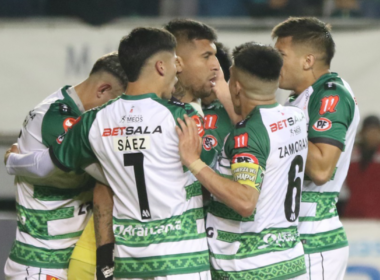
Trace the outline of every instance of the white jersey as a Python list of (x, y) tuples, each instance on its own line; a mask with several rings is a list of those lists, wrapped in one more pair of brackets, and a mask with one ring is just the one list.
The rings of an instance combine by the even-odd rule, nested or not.
[(287, 105), (296, 106), (304, 111), (307, 119), (308, 129), (308, 140), (314, 143), (323, 143), (336, 146), (342, 151), (331, 180), (319, 187), (306, 177), (304, 183), (301, 206), (299, 230), (304, 247), (306, 253), (316, 253), (341, 248), (348, 245), (347, 238), (337, 213), (336, 204), (340, 190), (345, 179), (349, 168), (351, 154), (356, 134), (357, 127), (359, 123), (359, 112), (354, 95), (349, 85), (335, 73), (330, 73), (324, 75), (316, 82), (299, 95), (290, 97)]
[(190, 105), (179, 102), (170, 102), (162, 100), (152, 93), (134, 96), (123, 95), (110, 103), (97, 109), (85, 113), (82, 118), (66, 135), (62, 136), (62, 144), (53, 146), (52, 152), (55, 156), (56, 162), (61, 168), (75, 170), (80, 166), (99, 160), (103, 168), (106, 177), (114, 193), (113, 224), (115, 239), (115, 278), (149, 278), (167, 275), (194, 273), (209, 270), (209, 258), (204, 223), (203, 205), (200, 184), (192, 174), (181, 165), (178, 148), (178, 137), (175, 131), (177, 117), (183, 118), (184, 113), (192, 116), (195, 112)]
[[(90, 176), (82, 172), (67, 174), (59, 170), (47, 179), (16, 176), (15, 182), (16, 186), (16, 204), (18, 219), (18, 224), (16, 236), (9, 258), (15, 262), (27, 266), (52, 269), (62, 269), (67, 268), (72, 251), (92, 212), (92, 192), (95, 182)], [(18, 146), (22, 154), (44, 149), (52, 145), (60, 134), (64, 133), (81, 113), (82, 106), (75, 90), (66, 86), (49, 96), (29, 112), (23, 124), (18, 141)]]
[(226, 161), (228, 157), (231, 166), (232, 176), (235, 181), (256, 188), (260, 193), (255, 211), (250, 217), (244, 218), (215, 198), (211, 203), (209, 212), (207, 216), (207, 231), (211, 257), (213, 279), (256, 279), (256, 277), (266, 279), (288, 279), (306, 273), (302, 246), (297, 229), (301, 191), (305, 168), (307, 152), (307, 141), (306, 120), (302, 111), (297, 108), (284, 107), (277, 104), (257, 106), (244, 120), (238, 123), (226, 140), (223, 153), (224, 157), (219, 163), (219, 172), (226, 176), (228, 172)]

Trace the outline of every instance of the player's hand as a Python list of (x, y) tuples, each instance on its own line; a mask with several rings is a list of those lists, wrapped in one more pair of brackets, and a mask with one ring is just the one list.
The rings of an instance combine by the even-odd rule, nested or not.
[(176, 126), (176, 130), (179, 137), (179, 149), (181, 161), (183, 165), (188, 166), (196, 160), (200, 158), (200, 154), (202, 149), (202, 139), (198, 134), (198, 130), (195, 121), (191, 118), (186, 115), (184, 115), (185, 122), (178, 118), (177, 120), (180, 126)]
[(4, 164), (6, 165), (8, 158), (11, 153), (20, 153), (18, 148), (18, 144), (16, 143), (14, 143), (6, 152), (4, 156)]
[(213, 91), (216, 95), (218, 99), (229, 98), (230, 98), (230, 95), (228, 83), (225, 80), (223, 71), (220, 67), (219, 71), (216, 72), (216, 78), (215, 85), (212, 89)]

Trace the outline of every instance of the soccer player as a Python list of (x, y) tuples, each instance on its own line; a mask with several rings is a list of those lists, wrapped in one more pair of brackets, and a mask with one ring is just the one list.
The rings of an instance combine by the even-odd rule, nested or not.
[[(22, 174), (16, 174), (16, 205), (18, 217), (18, 226), (16, 234), (16, 238), (5, 266), (6, 279), (12, 280), (27, 279), (67, 279), (67, 270), (71, 254), (76, 243), (92, 213), (92, 192), (95, 182), (90, 176), (82, 171), (66, 173), (58, 170), (48, 178), (42, 178), (38, 176), (26, 177)], [(97, 60), (92, 69), (88, 78), (76, 86), (65, 86), (49, 96), (28, 113), (23, 124), (18, 141), (18, 147), (21, 153), (45, 149), (55, 142), (61, 142), (62, 138), (58, 137), (69, 130), (84, 111), (100, 105), (124, 92), (127, 82), (126, 76), (120, 65), (117, 52), (103, 56)], [(14, 174), (17, 170), (11, 154), (7, 159), (7, 171)]]
[(346, 177), (359, 119), (359, 113), (355, 98), (349, 84), (336, 73), (330, 72), (330, 64), (335, 52), (335, 44), (332, 37), (330, 26), (315, 18), (290, 18), (275, 27), (272, 32), (272, 37), (277, 39), (275, 46), (283, 56), (284, 64), (281, 71), (280, 88), (294, 91), (287, 103), (303, 110), (307, 118), (309, 147), (306, 168), (306, 176), (303, 188), (299, 229), (305, 252), (305, 257), (308, 274), (311, 279), (343, 279), (349, 253), (346, 235), (338, 216), (336, 205), (341, 187)]
[[(305, 169), (307, 150), (307, 136), (306, 119), (301, 109), (281, 106), (275, 101), (275, 92), (278, 86), (279, 76), (282, 65), (281, 55), (272, 47), (253, 43), (246, 43), (236, 48), (233, 53), (234, 63), (230, 70), (231, 78), (229, 83), (232, 101), (237, 114), (242, 115), (244, 120), (238, 123), (227, 139), (223, 151), (230, 160), (233, 180), (220, 176), (199, 159), (201, 146), (193, 123), (185, 125), (183, 121), (178, 120), (182, 130), (178, 127), (180, 153), (182, 162), (210, 192), (215, 198), (210, 207), (211, 209), (207, 216), (207, 233), (210, 250), (213, 279), (306, 279), (306, 271), (302, 245), (298, 236), (297, 227), (300, 203), (301, 188)], [(190, 119), (185, 117), (186, 122)]]
[[(170, 98), (177, 80), (176, 75), (181, 72), (175, 53), (176, 41), (173, 35), (164, 30), (153, 28), (137, 28), (121, 40), (119, 48), (120, 61), (129, 81), (126, 94), (103, 107), (87, 112), (81, 116), (81, 120), (65, 135), (61, 143), (54, 144), (50, 149), (51, 160), (48, 151), (40, 152), (45, 161), (52, 161), (63, 170), (74, 170), (97, 161), (101, 164), (113, 194), (113, 231), (115, 238), (114, 278), (119, 279), (131, 278), (142, 279), (210, 279), (209, 264), (209, 256), (205, 231), (200, 183), (181, 165), (178, 148), (178, 137), (175, 131), (176, 119), (187, 113), (191, 116), (196, 113), (191, 106), (186, 104), (173, 104), (164, 99)], [(106, 259), (100, 270), (105, 278), (110, 277), (112, 273), (112, 254), (108, 264)], [(103, 252), (108, 256), (108, 251), (113, 248), (111, 243), (98, 247), (98, 259)]]

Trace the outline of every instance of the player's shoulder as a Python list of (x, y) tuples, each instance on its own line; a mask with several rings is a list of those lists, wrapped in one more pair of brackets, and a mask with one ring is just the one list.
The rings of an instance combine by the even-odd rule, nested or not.
[(168, 109), (175, 118), (180, 117), (181, 117), (185, 114), (189, 115), (190, 116), (197, 114), (197, 111), (190, 104), (186, 103), (184, 103), (174, 98), (172, 98), (169, 100), (158, 99), (154, 101), (156, 101)]
[(336, 73), (331, 73), (326, 75), (326, 77), (322, 77), (320, 82), (315, 86), (313, 88), (316, 94), (312, 93), (311, 98), (316, 99), (326, 98), (330, 98), (331, 100), (336, 99), (348, 101), (353, 101), (353, 96), (351, 92), (347, 83)]

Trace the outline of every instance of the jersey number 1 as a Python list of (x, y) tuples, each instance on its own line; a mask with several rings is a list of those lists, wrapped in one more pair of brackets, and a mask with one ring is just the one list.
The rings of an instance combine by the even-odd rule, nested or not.
[(141, 219), (145, 220), (146, 219), (151, 219), (151, 214), (149, 206), (145, 181), (145, 177), (143, 164), (144, 160), (144, 155), (141, 153), (133, 153), (131, 154), (124, 154), (124, 166), (134, 166), (134, 171), (135, 179), (138, 195), (139, 203), (140, 207)]
[(284, 207), (285, 209), (285, 213), (286, 219), (290, 222), (294, 222), (298, 217), (300, 209), (301, 187), (301, 178), (296, 176), (296, 169), (298, 166), (298, 173), (303, 171), (304, 164), (302, 156), (298, 155), (291, 161), (291, 166), (288, 173), (288, 185), (287, 190)]

